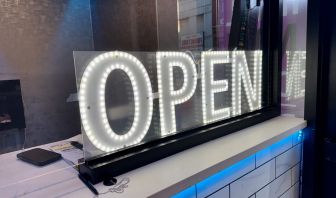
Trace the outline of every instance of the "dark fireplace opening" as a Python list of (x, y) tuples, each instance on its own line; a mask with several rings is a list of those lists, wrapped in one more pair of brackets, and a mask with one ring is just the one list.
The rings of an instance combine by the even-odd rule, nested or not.
[(16, 128), (21, 129), (26, 127), (25, 120), (23, 104), (21, 89), (20, 80), (3, 80), (1, 81), (0, 82), (0, 131), (3, 130)]

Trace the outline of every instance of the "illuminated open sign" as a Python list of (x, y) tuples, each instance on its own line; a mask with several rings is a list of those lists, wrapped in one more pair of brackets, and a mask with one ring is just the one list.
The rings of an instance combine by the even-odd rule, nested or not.
[[(216, 121), (226, 119), (232, 116), (236, 116), (241, 114), (241, 110), (242, 90), (246, 96), (249, 110), (253, 111), (261, 108), (262, 52), (258, 51), (248, 52), (252, 54), (253, 60), (248, 65), (253, 68), (253, 75), (250, 74), (246, 57), (245, 52), (241, 51), (217, 51), (215, 52), (202, 52), (201, 57), (201, 74), (197, 73), (196, 65), (190, 55), (182, 52), (157, 52), (156, 57), (159, 103), (161, 134), (163, 136), (177, 132), (176, 125), (175, 106), (187, 102), (194, 94), (196, 89), (198, 76), (201, 78), (202, 106), (202, 121), (204, 125)], [(87, 136), (94, 146), (103, 151), (108, 152), (140, 143), (148, 131), (152, 120), (153, 110), (153, 91), (149, 76), (143, 64), (134, 56), (128, 53), (122, 52), (109, 52), (96, 56), (86, 67), (81, 80), (79, 88), (79, 100), (82, 123)], [(128, 131), (122, 135), (116, 133), (111, 127), (108, 121), (105, 103), (105, 87), (109, 75), (116, 70), (122, 70), (129, 78), (133, 89), (134, 103), (134, 117), (132, 125)], [(220, 64), (228, 64), (231, 68), (230, 80), (231, 84), (231, 107), (219, 108), (215, 108), (214, 94), (228, 91), (229, 79), (214, 80), (214, 66)], [(183, 85), (178, 89), (174, 89), (174, 77), (173, 70), (177, 66), (183, 73)]]

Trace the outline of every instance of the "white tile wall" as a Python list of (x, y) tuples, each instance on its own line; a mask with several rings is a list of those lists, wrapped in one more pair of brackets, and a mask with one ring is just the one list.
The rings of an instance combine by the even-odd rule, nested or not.
[(300, 144), (297, 145), (291, 149), (280, 155), (275, 158), (276, 160), (276, 175), (277, 177), (282, 174), (286, 171), (291, 168), (295, 165), (300, 162), (301, 156), (301, 149), (302, 145)]
[(222, 188), (245, 174), (251, 172), (254, 168), (255, 170), (255, 158), (256, 157), (252, 156), (239, 163), (242, 165), (238, 168), (234, 167), (234, 169), (232, 169), (232, 167), (220, 172), (197, 184), (196, 183), (197, 191), (197, 198), (201, 198), (205, 197)]
[(291, 136), (287, 138), (265, 149), (256, 153), (256, 165), (257, 167), (263, 164), (273, 158), (284, 152), (292, 147), (292, 138)]
[(229, 195), (229, 186), (227, 186), (222, 189), (209, 196), (208, 198), (227, 198), (231, 197)]
[(273, 198), (281, 196), (284, 193), (291, 187), (291, 170), (288, 170), (288, 171), (279, 177), (275, 179), (275, 180), (265, 187), (258, 192), (256, 194), (256, 198)]
[(296, 166), (292, 168), (292, 185), (293, 185), (299, 181), (300, 179), (300, 164), (297, 164)]
[(300, 186), (299, 183), (297, 183), (281, 196), (280, 198), (299, 198), (299, 190)]
[(292, 198), (299, 198), (300, 190), (300, 180), (302, 141), (301, 134), (298, 133), (287, 138), (264, 150), (259, 152), (232, 166), (216, 174), (197, 184), (192, 187), (187, 189), (184, 193), (180, 193), (181, 196), (176, 196), (179, 198), (196, 198), (202, 198), (206, 197), (211, 198)]
[(303, 138), (302, 132), (298, 133), (297, 133), (293, 135), (292, 134), (292, 138), (293, 146), (297, 145), (297, 144), (302, 142)]
[(275, 179), (275, 160), (273, 159), (260, 167), (239, 179), (231, 184), (230, 185), (230, 198), (239, 198), (248, 197), (252, 195), (257, 191)]

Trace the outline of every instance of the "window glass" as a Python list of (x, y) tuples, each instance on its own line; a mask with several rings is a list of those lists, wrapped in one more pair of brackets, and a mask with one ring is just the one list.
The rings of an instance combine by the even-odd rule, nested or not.
[[(100, 11), (93, 13), (93, 30), (109, 39), (96, 38), (96, 47), (104, 52), (74, 52), (79, 101), (86, 158), (91, 158), (106, 152), (115, 152), (212, 123), (230, 118), (260, 109), (269, 103), (262, 100), (263, 96), (268, 91), (263, 91), (262, 40), (262, 29), (263, 1), (235, 0), (192, 0), (160, 1), (147, 1), (148, 5), (155, 5), (156, 9), (150, 9), (144, 14), (142, 5), (136, 3), (129, 5), (122, 1), (116, 1), (114, 7), (116, 11), (130, 12), (129, 16), (113, 14), (110, 21), (114, 21), (121, 26), (107, 26), (94, 21), (111, 15), (110, 10), (105, 10), (104, 3), (95, 3), (92, 9)], [(144, 72), (132, 71), (132, 64), (136, 67), (142, 67)], [(114, 38), (104, 34), (107, 30), (116, 34)], [(121, 35), (120, 27), (126, 30)], [(149, 84), (140, 84), (147, 79)], [(141, 18), (137, 17), (140, 13), (145, 15)], [(136, 29), (144, 26), (149, 28), (143, 29)], [(99, 71), (99, 67), (106, 70)]]
[(282, 114), (288, 116), (304, 117), (304, 106), (305, 84), (306, 58), (306, 39), (307, 17), (307, 0), (284, 0), (283, 5), (283, 49), (282, 82), (282, 97), (281, 101), (282, 105)]
[(189, 50), (196, 50), (200, 49), (205, 50), (235, 50), (252, 50), (261, 49), (262, 22), (263, 6), (263, 1), (259, 0), (178, 0), (179, 31), (180, 49)]

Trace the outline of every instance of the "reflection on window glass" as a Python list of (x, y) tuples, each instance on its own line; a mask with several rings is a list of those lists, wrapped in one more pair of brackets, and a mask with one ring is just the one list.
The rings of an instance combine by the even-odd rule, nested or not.
[(303, 117), (304, 113), (304, 105), (305, 83), (306, 57), (306, 39), (307, 17), (307, 0), (283, 0), (283, 49), (282, 82), (282, 114), (290, 116)]
[[(100, 12), (93, 12), (93, 20), (108, 20), (109, 23), (93, 23), (93, 30), (102, 35), (94, 39), (96, 51), (75, 53), (75, 64), (81, 116), (85, 155), (86, 159), (110, 152), (115, 152), (127, 149), (135, 145), (146, 143), (195, 128), (258, 110), (268, 105), (268, 101), (263, 100), (268, 93), (268, 89), (262, 89), (263, 85), (262, 44), (262, 34), (263, 0), (203, 0), (145, 1), (147, 6), (135, 3), (130, 6), (122, 0), (118, 0), (113, 3), (115, 13), (106, 8), (111, 5), (105, 1), (96, 1), (93, 7)], [(135, 59), (135, 67), (128, 68)], [(143, 67), (140, 72), (131, 69)], [(112, 32), (114, 36), (110, 36), (105, 32)], [(148, 80), (142, 80), (148, 74)], [(127, 11), (129, 15), (123, 14)]]
[(179, 17), (178, 21), (179, 39), (179, 48), (182, 50), (188, 50), (192, 51), (201, 50), (252, 50), (261, 49), (262, 20), (263, 2), (262, 0), (178, 0), (178, 13)]

